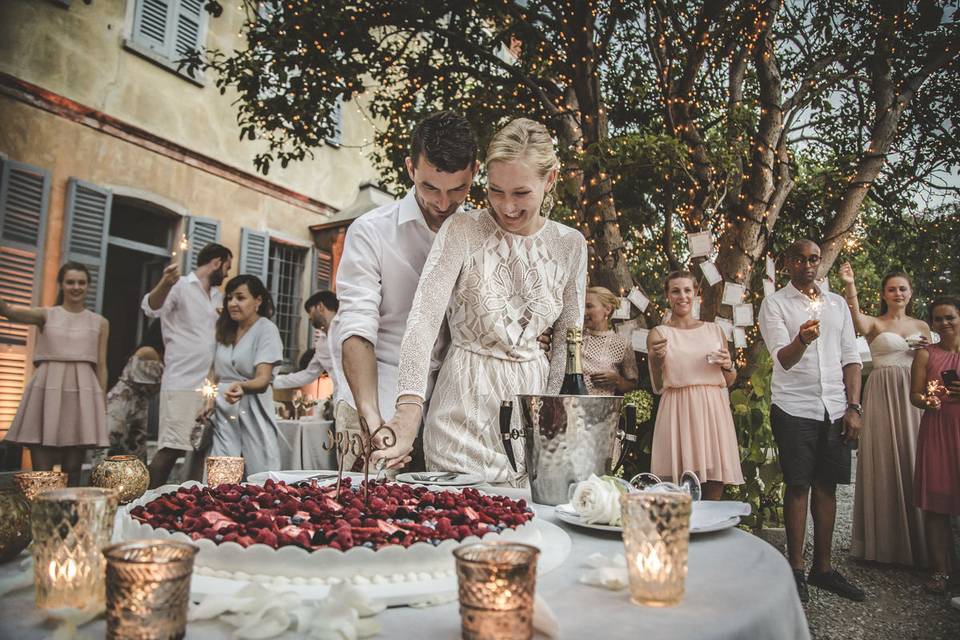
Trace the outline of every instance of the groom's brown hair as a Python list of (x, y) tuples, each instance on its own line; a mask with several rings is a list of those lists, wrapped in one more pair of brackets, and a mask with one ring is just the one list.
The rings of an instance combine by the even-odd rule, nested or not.
[(451, 111), (440, 111), (425, 117), (415, 127), (412, 135), (410, 157), (415, 168), (420, 155), (425, 155), (427, 161), (441, 171), (448, 173), (458, 172), (473, 166), (477, 158), (477, 143), (472, 127), (464, 117)]

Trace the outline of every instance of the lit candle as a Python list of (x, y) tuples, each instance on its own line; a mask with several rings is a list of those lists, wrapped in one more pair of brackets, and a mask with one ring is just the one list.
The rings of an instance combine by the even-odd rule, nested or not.
[(624, 528), (623, 537), (628, 563), (628, 570), (632, 603), (656, 606), (666, 606), (678, 603), (683, 596), (687, 566), (691, 498), (689, 494), (677, 492), (640, 492), (620, 495), (621, 509)]
[(537, 560), (540, 550), (530, 545), (507, 543), (479, 543), (460, 547), (454, 551), (457, 569), (462, 630), (462, 637), (472, 640), (527, 640), (532, 637), (533, 606)]

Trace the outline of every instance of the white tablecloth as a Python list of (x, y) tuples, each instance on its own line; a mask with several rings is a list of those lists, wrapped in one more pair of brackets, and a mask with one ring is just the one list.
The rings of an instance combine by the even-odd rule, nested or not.
[(325, 451), (322, 446), (327, 440), (327, 434), (334, 422), (312, 418), (307, 420), (278, 420), (278, 426), (282, 437), (280, 443), (281, 468), (285, 470), (297, 470), (301, 469), (316, 470), (336, 469), (335, 455), (333, 451)]
[[(631, 605), (627, 589), (614, 592), (578, 583), (583, 559), (596, 551), (608, 555), (623, 552), (623, 545), (617, 534), (599, 534), (564, 524), (554, 518), (552, 507), (535, 506), (538, 514), (567, 529), (573, 542), (571, 554), (563, 566), (539, 578), (537, 590), (558, 617), (563, 639), (624, 640), (690, 640), (695, 639), (714, 640), (809, 640), (807, 624), (787, 561), (771, 545), (737, 528), (693, 537), (690, 545), (689, 570), (683, 602), (672, 608), (654, 608)], [(454, 640), (459, 637), (460, 619), (456, 602), (425, 609), (395, 608), (378, 615), (383, 630), (377, 638), (418, 640), (438, 638)], [(0, 638), (31, 640), (50, 637), (52, 627), (42, 627), (42, 614), (34, 607), (32, 590), (22, 590), (0, 599)], [(190, 640), (217, 640), (230, 638), (228, 626), (210, 622), (189, 625), (186, 636)], [(104, 638), (105, 622), (101, 619), (80, 628), (88, 638)], [(0, 578), (17, 571), (17, 561), (0, 566)]]

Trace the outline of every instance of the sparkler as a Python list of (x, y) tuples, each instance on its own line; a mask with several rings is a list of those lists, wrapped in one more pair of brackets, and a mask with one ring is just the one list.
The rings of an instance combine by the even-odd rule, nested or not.
[(946, 388), (939, 379), (930, 379), (927, 384), (927, 397), (930, 398), (936, 397), (942, 393), (946, 392)]
[(204, 399), (213, 399), (217, 397), (218, 391), (218, 385), (214, 383), (207, 378), (205, 378), (200, 388), (196, 389), (196, 392), (200, 393)]
[(823, 297), (818, 295), (817, 297), (809, 301), (809, 309), (812, 319), (819, 321), (821, 317), (823, 309), (824, 302)]
[[(181, 239), (178, 244), (178, 248), (180, 252), (185, 252), (189, 249), (190, 245), (189, 240), (185, 234), (182, 234)], [(178, 255), (178, 251), (173, 251), (172, 256)]]

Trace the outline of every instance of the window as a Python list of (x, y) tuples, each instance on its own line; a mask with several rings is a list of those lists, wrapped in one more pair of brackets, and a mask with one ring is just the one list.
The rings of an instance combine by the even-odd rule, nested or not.
[(178, 61), (191, 51), (204, 47), (207, 23), (207, 14), (204, 8), (204, 0), (130, 0), (133, 6), (133, 14), (131, 34), (124, 44), (130, 49), (161, 65), (166, 67), (191, 80), (197, 82), (201, 80), (199, 74), (191, 76), (186, 69), (178, 70)]
[(273, 298), (276, 310), (273, 320), (279, 329), (283, 343), (285, 364), (296, 364), (299, 353), (299, 336), (302, 302), (301, 285), (306, 253), (305, 249), (271, 239), (269, 245), (269, 264), (267, 278), (267, 286)]

